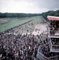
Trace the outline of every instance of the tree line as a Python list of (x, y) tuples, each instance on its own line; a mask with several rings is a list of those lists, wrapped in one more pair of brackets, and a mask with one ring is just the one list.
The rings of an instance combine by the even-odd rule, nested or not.
[(43, 16), (47, 21), (47, 17), (48, 15), (53, 16), (59, 16), (59, 10), (55, 10), (57, 11), (49, 11), (39, 14), (41, 13), (35, 14), (33, 14), (29, 13), (31, 14), (21, 13), (1, 13), (0, 11), (0, 18), (16, 18), (14, 17), (18, 18), (27, 17), (37, 16), (41, 16), (39, 15)]
[(18, 18), (16, 17), (20, 18), (25, 17), (37, 16), (40, 14), (31, 14), (19, 13), (1, 13), (0, 11), (0, 18), (16, 18), (14, 17)]
[(59, 10), (55, 10), (57, 11), (50, 11), (42, 13), (41, 15), (47, 20), (47, 16), (59, 16)]

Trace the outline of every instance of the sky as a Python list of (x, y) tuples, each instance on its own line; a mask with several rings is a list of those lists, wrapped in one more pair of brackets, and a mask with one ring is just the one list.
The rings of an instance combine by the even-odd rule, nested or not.
[(0, 0), (0, 12), (4, 12), (2, 13), (6, 12), (13, 13), (40, 13), (45, 12), (49, 10), (58, 10), (59, 8), (59, 0)]

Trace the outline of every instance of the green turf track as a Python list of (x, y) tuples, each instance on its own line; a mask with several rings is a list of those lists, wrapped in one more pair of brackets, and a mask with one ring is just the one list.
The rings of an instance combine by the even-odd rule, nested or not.
[[(27, 22), (31, 20), (38, 21), (36, 20), (40, 21), (38, 20), (42, 21), (42, 17), (40, 16), (36, 16), (36, 17), (24, 18), (13, 18), (15, 19), (11, 18), (12, 19), (8, 18), (10, 19), (7, 23), (1, 24), (0, 25), (0, 32), (2, 32), (14, 27), (18, 26)], [(6, 17), (6, 19), (7, 19), (7, 18)]]

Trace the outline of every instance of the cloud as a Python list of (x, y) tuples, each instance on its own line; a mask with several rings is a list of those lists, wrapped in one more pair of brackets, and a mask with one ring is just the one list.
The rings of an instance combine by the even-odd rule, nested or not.
[(59, 8), (59, 0), (38, 0), (37, 5), (39, 7), (43, 8), (52, 9)]
[(39, 13), (44, 12), (50, 10), (52, 10), (59, 9), (59, 0), (1, 0), (0, 3), (0, 12), (15, 12), (19, 13), (17, 12), (22, 13)]

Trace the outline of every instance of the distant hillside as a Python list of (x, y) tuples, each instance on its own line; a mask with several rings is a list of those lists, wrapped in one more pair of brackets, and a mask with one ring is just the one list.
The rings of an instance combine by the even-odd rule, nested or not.
[(47, 17), (48, 15), (53, 16), (59, 16), (59, 10), (55, 10), (57, 11), (51, 11), (45, 12), (41, 14), (37, 13), (39, 14), (33, 14), (29, 13), (31, 14), (21, 13), (1, 13), (0, 11), (0, 18), (16, 18), (14, 17), (18, 18), (27, 17), (38, 16), (42, 15), (47, 21)]
[(53, 16), (59, 16), (59, 10), (55, 10), (57, 11), (50, 11), (42, 13), (41, 15), (47, 20), (47, 17), (48, 15)]
[(26, 17), (37, 16), (41, 14), (31, 14), (19, 13), (0, 13), (0, 18), (15, 18), (13, 17), (19, 18)]

